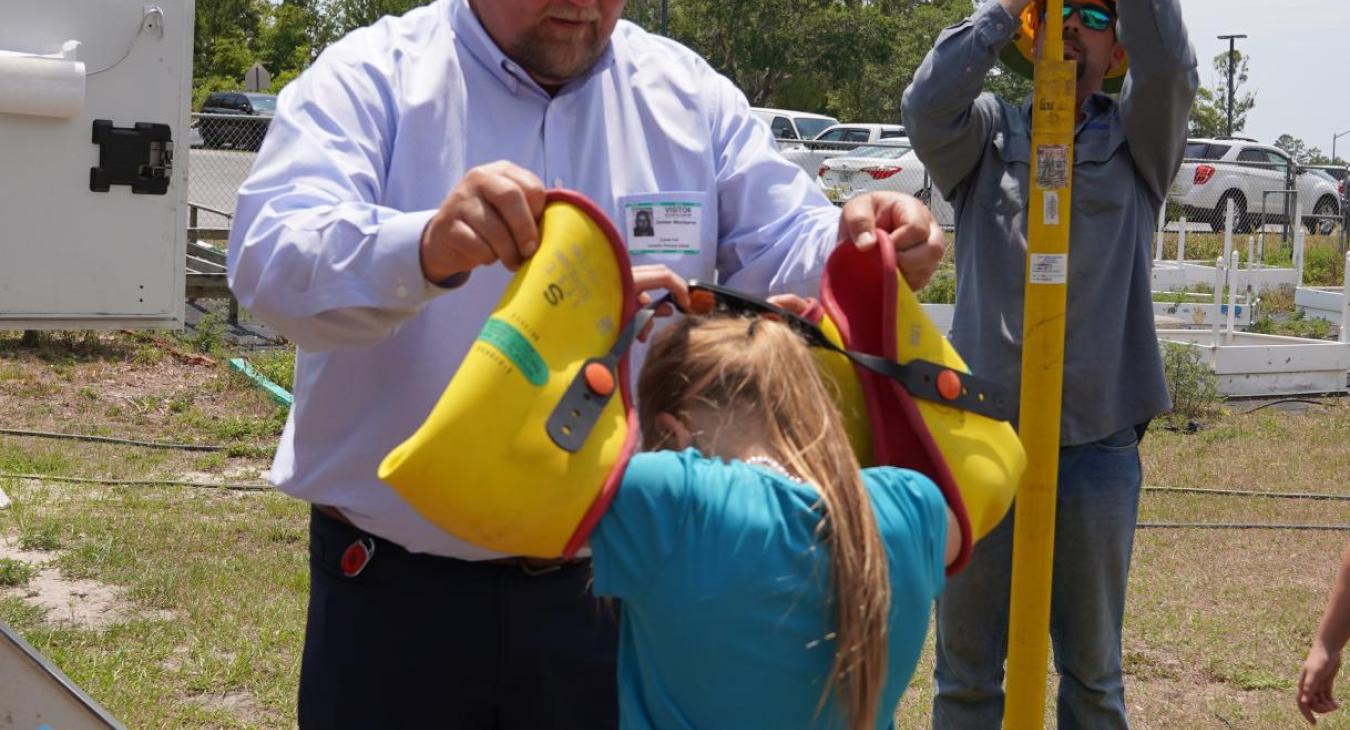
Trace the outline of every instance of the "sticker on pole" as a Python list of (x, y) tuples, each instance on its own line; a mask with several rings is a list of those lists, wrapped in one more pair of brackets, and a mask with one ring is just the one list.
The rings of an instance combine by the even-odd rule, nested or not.
[(1059, 197), (1057, 192), (1053, 191), (1046, 191), (1043, 195), (1043, 212), (1042, 221), (1044, 225), (1059, 225), (1060, 221), (1059, 214)]
[(1046, 144), (1037, 146), (1036, 155), (1036, 186), (1043, 190), (1057, 190), (1067, 188), (1069, 171), (1068, 163), (1069, 155), (1069, 146), (1060, 144)]
[(1033, 284), (1064, 284), (1067, 280), (1067, 254), (1040, 254), (1032, 253), (1029, 260), (1029, 281)]

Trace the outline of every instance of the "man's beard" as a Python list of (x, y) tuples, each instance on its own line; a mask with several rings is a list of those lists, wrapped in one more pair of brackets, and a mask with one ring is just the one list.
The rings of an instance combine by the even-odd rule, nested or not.
[(572, 43), (541, 39), (532, 34), (515, 47), (509, 55), (537, 80), (552, 83), (565, 83), (579, 76), (591, 67), (602, 53), (603, 45), (597, 43), (594, 30), (588, 30), (582, 42)]

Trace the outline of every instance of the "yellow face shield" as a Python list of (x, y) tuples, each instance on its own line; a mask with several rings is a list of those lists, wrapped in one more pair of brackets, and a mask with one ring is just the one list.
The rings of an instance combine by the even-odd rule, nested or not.
[(820, 307), (808, 313), (829, 340), (850, 355), (824, 348), (817, 349), (817, 360), (824, 374), (836, 383), (841, 413), (860, 462), (865, 466), (888, 465), (913, 469), (935, 480), (957, 518), (963, 536), (960, 556), (947, 568), (950, 575), (967, 563), (973, 543), (995, 528), (1006, 513), (1025, 467), (1025, 452), (1009, 421), (1012, 417), (1009, 384), (990, 383), (972, 375), (961, 357), (931, 322), (897, 268), (894, 249), (887, 235), (878, 231), (878, 245), (865, 250), (843, 243), (832, 253), (822, 278)]
[(615, 227), (593, 203), (578, 194), (551, 190), (541, 219), (539, 251), (518, 270), (471, 349), (423, 425), (384, 459), (377, 475), (428, 520), (461, 539), (502, 553), (542, 557), (571, 556), (583, 543), (610, 502), (639, 436), (629, 386), (627, 349), (637, 327), (637, 305), (627, 253)]

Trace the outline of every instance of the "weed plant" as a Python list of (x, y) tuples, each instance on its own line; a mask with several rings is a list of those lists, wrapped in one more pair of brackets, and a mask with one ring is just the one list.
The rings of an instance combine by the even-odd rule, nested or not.
[(1217, 376), (1203, 360), (1201, 353), (1197, 348), (1173, 342), (1162, 342), (1162, 352), (1165, 377), (1173, 409), (1163, 419), (1170, 422), (1202, 421), (1218, 414), (1221, 400), (1218, 390)]

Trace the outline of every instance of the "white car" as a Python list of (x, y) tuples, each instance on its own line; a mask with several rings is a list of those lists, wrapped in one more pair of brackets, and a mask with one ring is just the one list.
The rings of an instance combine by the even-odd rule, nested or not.
[(848, 153), (863, 145), (888, 140), (903, 141), (907, 139), (904, 126), (893, 124), (863, 123), (835, 124), (824, 130), (812, 140), (789, 147), (784, 145), (783, 152), (784, 156), (799, 165), (810, 175), (816, 174), (823, 161)]
[(914, 195), (928, 204), (939, 223), (945, 227), (951, 227), (954, 222), (954, 213), (951, 205), (934, 191), (923, 164), (907, 142), (900, 141), (863, 146), (848, 153), (822, 162), (819, 167), (817, 177), (818, 183), (831, 202), (841, 205), (854, 196), (871, 191), (886, 190)]
[[(1236, 230), (1245, 231), (1264, 223), (1284, 223), (1286, 194), (1273, 192), (1286, 190), (1289, 171), (1295, 164), (1282, 149), (1244, 138), (1188, 139), (1183, 162), (1169, 191), (1169, 197), (1180, 203), (1188, 219), (1208, 223), (1216, 231), (1223, 230), (1227, 203), (1233, 200)], [(1327, 217), (1305, 221), (1311, 232), (1329, 232), (1334, 225), (1330, 218), (1340, 214), (1340, 195), (1335, 183), (1324, 176), (1303, 173), (1296, 175), (1297, 198), (1305, 213)]]
[(825, 115), (781, 109), (752, 107), (750, 111), (757, 117), (768, 123), (775, 139), (782, 141), (795, 141), (812, 139), (826, 129), (839, 123), (837, 119)]

